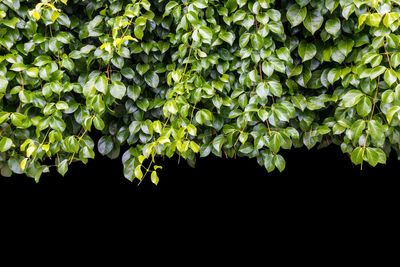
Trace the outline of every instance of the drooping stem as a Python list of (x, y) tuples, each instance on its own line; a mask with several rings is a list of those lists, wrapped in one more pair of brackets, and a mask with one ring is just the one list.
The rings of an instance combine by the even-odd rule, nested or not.
[[(369, 123), (372, 120), (377, 100), (378, 88), (379, 88), (380, 76), (378, 76), (377, 83), (377, 84), (373, 101), (373, 105), (370, 117), (368, 121)], [(362, 150), (362, 156), (363, 158), (366, 148), (367, 141), (370, 133), (370, 130), (368, 129), (367, 133)], [(363, 161), (361, 161), (361, 165), (360, 169), (362, 170), (363, 165)]]
[[(21, 80), (22, 91), (24, 91), (24, 82), (21, 72), (19, 72), (19, 73)], [(21, 102), (19, 102), (19, 107), (18, 105), (17, 113), (19, 113), (21, 106)]]

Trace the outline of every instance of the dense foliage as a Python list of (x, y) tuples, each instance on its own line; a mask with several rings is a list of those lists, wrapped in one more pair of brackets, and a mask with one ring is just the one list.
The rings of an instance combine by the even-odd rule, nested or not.
[[(125, 178), (142, 180), (147, 173), (154, 183), (158, 183), (157, 169), (164, 156), (178, 155), (194, 165), (198, 152), (202, 158), (211, 153), (220, 156), (254, 158), (269, 171), (285, 169), (285, 161), (279, 152), (293, 147), (338, 144), (356, 165), (365, 161), (373, 166), (384, 162), (392, 149), (399, 153), (400, 133), (400, 74), (397, 69), (400, 64), (399, 0), (227, 0), (223, 1), (209, 0), (0, 0), (0, 167), (2, 176), (25, 173), (38, 181), (42, 173), (55, 169), (64, 176), (70, 163), (95, 158), (95, 151), (115, 159), (122, 153)], [(96, 145), (91, 136), (100, 131), (101, 136)]]

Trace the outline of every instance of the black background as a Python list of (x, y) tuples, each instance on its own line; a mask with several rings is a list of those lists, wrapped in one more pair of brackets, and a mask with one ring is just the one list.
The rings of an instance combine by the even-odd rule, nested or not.
[(286, 162), (286, 169), (281, 173), (276, 170), (270, 174), (264, 168), (258, 165), (256, 159), (239, 158), (235, 159), (228, 159), (212, 156), (197, 159), (196, 168), (191, 168), (183, 159), (178, 165), (178, 158), (164, 159), (158, 158), (158, 164), (163, 165), (163, 169), (159, 172), (160, 181), (157, 187), (152, 184), (148, 175), (139, 186), (137, 180), (130, 182), (124, 178), (122, 164), (120, 158), (113, 160), (97, 155), (95, 160), (89, 160), (89, 164), (73, 163), (64, 178), (54, 170), (50, 173), (45, 173), (37, 185), (33, 179), (20, 175), (0, 179), (0, 188), (5, 189), (16, 189), (41, 193), (66, 191), (70, 193), (77, 192), (107, 192), (115, 194), (121, 197), (144, 193), (154, 195), (183, 195), (195, 197), (222, 195), (261, 195), (305, 199), (310, 198), (338, 199), (352, 195), (393, 197), (397, 192), (400, 169), (396, 156), (393, 152), (385, 165), (379, 165), (374, 168), (365, 163), (362, 171), (359, 166), (354, 166), (347, 155), (343, 154), (337, 146), (331, 146), (319, 150), (302, 148), (283, 152)]
[(56, 233), (74, 227), (97, 230), (93, 234), (102, 239), (104, 229), (120, 232), (133, 231), (134, 235), (154, 233), (170, 233), (172, 240), (175, 232), (171, 229), (180, 229), (179, 233), (195, 233), (199, 239), (211, 236), (199, 233), (213, 229), (227, 238), (258, 236), (267, 232), (270, 239), (273, 235), (276, 241), (295, 240), (301, 244), (313, 236), (325, 241), (352, 237), (358, 240), (369, 240), (373, 233), (380, 237), (398, 234), (398, 226), (399, 182), (400, 165), (395, 154), (391, 155), (386, 165), (379, 165), (373, 168), (365, 164), (363, 170), (351, 164), (351, 160), (334, 145), (320, 150), (303, 148), (285, 151), (286, 168), (281, 174), (277, 171), (269, 173), (253, 159), (224, 159), (211, 156), (199, 159), (194, 170), (184, 161), (177, 165), (177, 158), (165, 160), (162, 164), (164, 168), (159, 172), (160, 180), (158, 186), (153, 185), (148, 177), (138, 187), (138, 181), (130, 182), (123, 177), (121, 159), (112, 160), (98, 155), (86, 165), (79, 163), (72, 164), (64, 178), (56, 172), (44, 174), (37, 185), (33, 179), (20, 175), (0, 179), (0, 207), (5, 222), (22, 215), (23, 219), (18, 220), (22, 228), (33, 229), (33, 223), (40, 221), (41, 227), (51, 227)]

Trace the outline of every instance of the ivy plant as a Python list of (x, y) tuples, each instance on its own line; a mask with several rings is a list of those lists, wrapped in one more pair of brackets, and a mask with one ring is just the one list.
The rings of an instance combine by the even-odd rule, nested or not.
[[(74, 161), (86, 163), (98, 153), (114, 159), (121, 155), (124, 174), (128, 180), (149, 178), (156, 185), (159, 180), (157, 171), (162, 168), (162, 158), (176, 155), (194, 166), (198, 156), (252, 157), (269, 172), (276, 170), (283, 171), (286, 164), (281, 151), (305, 146), (309, 148), (336, 145), (357, 165), (385, 163), (391, 151), (400, 152), (400, 41), (399, 28), (400, 0), (175, 0), (0, 0), (0, 175), (24, 174), (38, 181), (43, 172), (58, 171), (63, 176)], [(92, 137), (100, 133), (98, 141)]]

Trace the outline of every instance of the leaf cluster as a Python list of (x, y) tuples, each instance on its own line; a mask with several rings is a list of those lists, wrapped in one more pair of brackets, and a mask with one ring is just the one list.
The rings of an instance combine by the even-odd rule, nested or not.
[[(177, 155), (194, 167), (197, 153), (202, 157), (210, 155), (253, 158), (269, 172), (277, 169), (282, 172), (286, 164), (281, 151), (303, 146), (310, 148), (336, 144), (357, 165), (366, 162), (373, 166), (385, 162), (390, 151), (400, 151), (400, 71), (399, 0), (181, 0), (174, 1), (156, 0), (0, 0), (0, 169), (3, 176), (24, 173), (39, 182), (41, 174), (53, 168), (64, 176), (73, 161), (86, 163), (98, 153), (113, 159), (121, 154), (125, 178), (143, 180), (147, 173), (153, 183), (158, 184), (157, 159)], [(102, 133), (98, 141), (93, 139), (94, 133)]]

